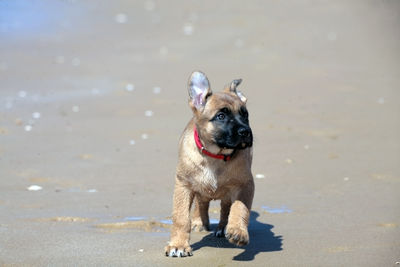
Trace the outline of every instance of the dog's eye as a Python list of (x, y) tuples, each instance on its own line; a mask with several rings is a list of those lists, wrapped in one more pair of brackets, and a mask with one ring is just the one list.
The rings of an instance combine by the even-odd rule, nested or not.
[(229, 112), (229, 109), (227, 108), (222, 108), (221, 111), (222, 112), (226, 114), (230, 113)]
[(225, 114), (221, 112), (217, 114), (217, 119), (220, 120), (224, 120), (225, 118)]

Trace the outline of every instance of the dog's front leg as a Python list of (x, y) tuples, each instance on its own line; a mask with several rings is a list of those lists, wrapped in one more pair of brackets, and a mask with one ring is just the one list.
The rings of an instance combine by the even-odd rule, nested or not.
[(171, 239), (168, 246), (165, 248), (166, 256), (177, 257), (183, 257), (192, 255), (192, 250), (189, 244), (191, 226), (190, 217), (190, 211), (191, 205), (193, 201), (194, 193), (186, 187), (183, 183), (176, 179), (173, 201), (173, 224), (171, 234)]
[(228, 222), (228, 217), (230, 212), (231, 204), (232, 206), (231, 199), (226, 198), (221, 200), (221, 201), (220, 220), (217, 228), (214, 234), (217, 237), (224, 237), (224, 231), (226, 226)]
[(208, 216), (209, 204), (210, 200), (208, 199), (203, 199), (198, 193), (194, 198), (194, 209), (192, 217), (191, 226), (192, 230), (195, 231), (201, 232), (202, 231), (208, 231), (209, 229), (209, 214)]
[(254, 183), (252, 179), (243, 187), (239, 190), (236, 197), (233, 197), (232, 202), (233, 202), (231, 207), (228, 219), (228, 223), (225, 230), (225, 235), (228, 240), (232, 243), (239, 246), (243, 246), (249, 243), (249, 239), (248, 228), (250, 212), (253, 198), (254, 194)]

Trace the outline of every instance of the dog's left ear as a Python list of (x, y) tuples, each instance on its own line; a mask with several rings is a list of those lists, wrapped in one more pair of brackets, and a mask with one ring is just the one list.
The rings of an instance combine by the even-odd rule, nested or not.
[(201, 111), (204, 107), (206, 103), (207, 99), (212, 93), (208, 79), (205, 74), (199, 71), (194, 71), (190, 77), (188, 84), (188, 90), (190, 99), (189, 100), (189, 104), (193, 110), (194, 111), (199, 110), (197, 111)]
[(234, 93), (239, 97), (242, 102), (246, 103), (247, 99), (243, 94), (242, 92), (237, 90), (237, 88), (240, 84), (242, 81), (242, 79), (236, 79), (232, 81), (230, 85), (226, 86), (225, 89), (226, 92), (230, 92)]

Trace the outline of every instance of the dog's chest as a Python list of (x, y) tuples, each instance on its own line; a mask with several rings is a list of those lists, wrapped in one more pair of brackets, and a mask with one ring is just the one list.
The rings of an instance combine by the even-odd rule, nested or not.
[(226, 178), (225, 172), (224, 170), (220, 168), (202, 167), (196, 178), (195, 189), (196, 191), (201, 193), (210, 197), (214, 197), (219, 189), (224, 186)]

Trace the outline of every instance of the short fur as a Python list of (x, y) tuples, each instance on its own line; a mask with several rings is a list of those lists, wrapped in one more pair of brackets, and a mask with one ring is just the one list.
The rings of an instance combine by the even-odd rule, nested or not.
[[(187, 125), (181, 137), (179, 144), (179, 160), (176, 171), (174, 195), (173, 200), (173, 223), (169, 245), (165, 249), (165, 255), (181, 257), (193, 255), (189, 242), (191, 229), (198, 231), (209, 230), (208, 208), (210, 200), (221, 199), (221, 205), (220, 220), (215, 235), (220, 237), (225, 236), (230, 242), (239, 246), (246, 245), (249, 241), (248, 229), (249, 218), (254, 192), (254, 183), (251, 171), (252, 157), (252, 136), (250, 128), (242, 113), (246, 106), (246, 97), (235, 89), (242, 80), (235, 80), (222, 92), (212, 93), (207, 77), (202, 72), (194, 72), (189, 81), (189, 103), (194, 115)], [(238, 140), (238, 147), (220, 147), (217, 143), (224, 143), (226, 140), (216, 140), (222, 131), (228, 126), (236, 129), (241, 127), (247, 129), (246, 137), (239, 137), (246, 142), (246, 147)], [(201, 153), (195, 143), (193, 130), (196, 125), (201, 140), (205, 148), (212, 153), (227, 155), (233, 153), (231, 160), (226, 161), (209, 157)], [(228, 110), (233, 119), (223, 127), (215, 127), (216, 124), (212, 120), (218, 112), (224, 108)], [(195, 205), (191, 220), (190, 211), (193, 201)], [(235, 129), (233, 135), (237, 134)], [(236, 123), (232, 127), (231, 123)]]

